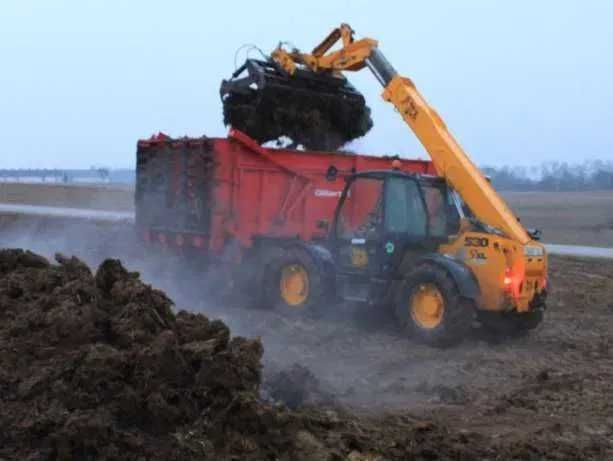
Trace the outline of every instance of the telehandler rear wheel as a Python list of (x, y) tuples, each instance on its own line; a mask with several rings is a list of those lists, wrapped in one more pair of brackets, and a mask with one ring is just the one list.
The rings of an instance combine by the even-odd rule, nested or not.
[(263, 301), (265, 305), (272, 307), (279, 307), (289, 312), (302, 313), (312, 313), (318, 309), (323, 301), (324, 289), (321, 271), (307, 252), (298, 248), (284, 250), (267, 265), (265, 269), (263, 288)]
[(451, 346), (461, 341), (471, 329), (474, 316), (474, 309), (470, 302), (462, 298), (459, 293), (454, 281), (443, 268), (430, 264), (420, 266), (407, 275), (398, 290), (394, 304), (395, 315), (410, 336), (428, 344), (439, 347)]

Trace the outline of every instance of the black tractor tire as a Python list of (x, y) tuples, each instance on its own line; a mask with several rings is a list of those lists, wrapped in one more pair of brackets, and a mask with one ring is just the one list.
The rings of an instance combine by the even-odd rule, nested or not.
[[(399, 286), (394, 301), (394, 312), (397, 319), (409, 336), (429, 345), (437, 347), (447, 347), (455, 345), (462, 341), (468, 334), (472, 327), (475, 314), (474, 303), (461, 296), (455, 282), (445, 269), (435, 264), (423, 264), (416, 268), (407, 275)], [(413, 297), (425, 286), (434, 286), (442, 296), (443, 302), (442, 314), (436, 325), (426, 327), (419, 323), (413, 309)]]
[[(325, 275), (308, 252), (300, 248), (278, 249), (276, 254), (264, 268), (261, 290), (261, 304), (263, 308), (277, 309), (287, 314), (306, 315), (318, 315), (332, 300), (325, 300), (327, 293)], [(291, 303), (283, 296), (281, 287), (283, 271), (288, 268), (297, 268), (301, 273), (306, 274), (306, 292), (302, 301), (298, 303)]]

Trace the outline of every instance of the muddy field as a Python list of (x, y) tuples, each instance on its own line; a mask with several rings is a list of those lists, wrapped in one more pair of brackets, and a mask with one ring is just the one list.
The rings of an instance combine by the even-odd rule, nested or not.
[(0, 182), (0, 203), (13, 204), (24, 204), (44, 206), (79, 208), (98, 210), (129, 211), (133, 210), (133, 186), (114, 184), (110, 185), (98, 184), (35, 184), (11, 182)]
[(522, 221), (528, 227), (540, 228), (543, 232), (543, 241), (550, 243), (607, 247), (613, 247), (613, 191), (592, 191), (588, 192), (508, 192), (503, 194)]
[[(347, 306), (335, 307), (318, 318), (271, 310), (250, 310), (239, 304), (221, 305), (205, 298), (190, 274), (181, 273), (169, 259), (150, 260), (138, 249), (128, 228), (90, 223), (56, 224), (21, 218), (1, 223), (0, 246), (30, 247), (51, 257), (53, 251), (75, 253), (95, 267), (106, 257), (121, 257), (131, 269), (140, 270), (144, 279), (163, 288), (179, 307), (223, 320), (234, 334), (261, 338), (263, 349), (263, 383), (257, 391), (262, 398), (291, 404), (299, 410), (282, 410), (276, 405), (249, 403), (250, 425), (242, 428), (230, 417), (229, 433), (257, 432), (258, 436), (242, 442), (233, 439), (232, 452), (242, 459), (266, 459), (275, 455), (287, 459), (452, 459), (544, 459), (606, 459), (613, 456), (613, 356), (610, 340), (613, 329), (613, 261), (551, 258), (551, 282), (553, 292), (544, 324), (527, 337), (497, 342), (476, 331), (473, 337), (451, 350), (437, 350), (408, 341), (385, 314)], [(197, 418), (188, 419), (186, 425), (177, 425), (183, 450), (189, 448), (189, 458), (219, 459), (193, 447), (203, 447), (207, 425)], [(175, 447), (176, 438), (163, 439), (168, 446)]]
[(500, 443), (530, 443), (540, 455), (563, 458), (575, 453), (570, 446), (581, 447), (583, 456), (603, 459), (613, 454), (613, 351), (610, 344), (613, 327), (613, 262), (553, 257), (550, 264), (554, 291), (544, 325), (528, 337), (497, 343), (482, 338), (480, 332), (460, 346), (449, 350), (438, 350), (412, 343), (396, 330), (392, 322), (373, 321), (374, 316), (347, 308), (344, 316), (332, 314), (325, 319), (312, 320), (296, 319), (277, 313), (246, 312), (235, 315), (227, 311), (217, 313), (236, 331), (262, 337), (266, 352), (265, 363), (271, 367), (299, 362), (314, 372), (324, 387), (341, 402), (367, 413), (388, 412), (431, 420), (463, 433), (474, 433)]

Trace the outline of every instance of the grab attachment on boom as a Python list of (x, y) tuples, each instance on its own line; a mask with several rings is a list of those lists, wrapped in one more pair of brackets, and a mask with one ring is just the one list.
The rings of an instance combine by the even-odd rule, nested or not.
[(373, 125), (369, 108), (366, 104), (364, 96), (352, 86), (344, 75), (332, 69), (316, 72), (305, 63), (293, 61), (286, 61), (290, 67), (284, 67), (278, 60), (291, 53), (278, 48), (268, 60), (248, 59), (232, 75), (230, 79), (222, 81), (220, 92), (223, 104), (224, 123), (240, 130), (261, 143), (278, 139), (283, 136), (289, 137), (295, 145), (303, 145), (306, 149), (323, 150), (335, 150), (350, 141), (365, 135)]

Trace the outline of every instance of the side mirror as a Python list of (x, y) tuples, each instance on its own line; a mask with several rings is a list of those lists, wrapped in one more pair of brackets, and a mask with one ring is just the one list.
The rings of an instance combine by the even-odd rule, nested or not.
[(329, 221), (325, 219), (322, 219), (317, 221), (316, 225), (318, 229), (326, 230), (326, 232), (329, 228)]
[(541, 240), (542, 236), (542, 231), (539, 229), (532, 228), (530, 229), (526, 229), (526, 230), (528, 234), (533, 240), (537, 241)]
[(331, 165), (328, 169), (326, 173), (326, 177), (327, 181), (332, 182), (336, 180), (338, 173), (338, 169), (333, 165)]

